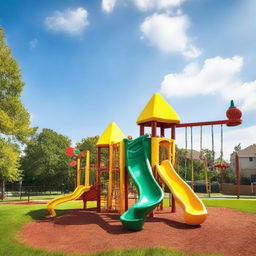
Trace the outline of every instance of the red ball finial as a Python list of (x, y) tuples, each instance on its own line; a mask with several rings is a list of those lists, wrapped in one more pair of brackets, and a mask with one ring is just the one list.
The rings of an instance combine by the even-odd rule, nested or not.
[(230, 106), (228, 110), (226, 111), (226, 115), (229, 121), (227, 124), (227, 126), (235, 126), (241, 124), (242, 122), (241, 118), (242, 114), (241, 110), (236, 107), (235, 108), (234, 102), (235, 101), (231, 100)]

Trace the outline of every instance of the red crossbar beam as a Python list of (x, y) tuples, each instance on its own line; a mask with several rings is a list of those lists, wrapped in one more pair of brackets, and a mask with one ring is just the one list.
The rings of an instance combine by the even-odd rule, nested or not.
[(176, 128), (189, 127), (199, 126), (214, 125), (228, 124), (231, 121), (229, 120), (221, 120), (217, 121), (210, 121), (202, 122), (186, 123), (176, 124)]

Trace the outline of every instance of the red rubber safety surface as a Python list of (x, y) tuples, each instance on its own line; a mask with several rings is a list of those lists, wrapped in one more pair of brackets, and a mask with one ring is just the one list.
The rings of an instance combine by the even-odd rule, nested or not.
[(96, 213), (95, 210), (72, 210), (66, 214), (50, 220), (33, 221), (22, 228), (19, 237), (21, 241), (33, 247), (40, 248), (49, 251), (60, 251), (69, 253), (73, 252), (80, 253), (90, 253), (112, 249), (142, 248), (160, 246), (184, 251), (188, 253), (219, 253), (230, 256), (243, 255), (256, 255), (256, 214), (252, 214), (226, 208), (208, 207), (209, 216), (205, 222), (200, 226), (189, 226), (183, 223), (183, 213), (181, 209), (177, 208), (177, 212), (170, 214), (170, 209), (165, 208), (163, 212), (156, 212), (154, 218), (148, 218), (143, 230), (138, 232), (133, 232), (123, 229), (119, 219), (119, 215), (115, 213)]

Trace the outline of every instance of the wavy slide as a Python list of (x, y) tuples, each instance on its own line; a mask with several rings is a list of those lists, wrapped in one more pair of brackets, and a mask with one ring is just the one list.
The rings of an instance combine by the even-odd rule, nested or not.
[(143, 229), (144, 222), (146, 217), (163, 199), (163, 192), (161, 188), (156, 181), (153, 176), (151, 166), (149, 161), (150, 151), (150, 139), (145, 136), (143, 136), (131, 141), (125, 140), (126, 154), (126, 163), (129, 173), (134, 181), (139, 193), (139, 201), (126, 211), (120, 218), (124, 228), (131, 230), (137, 231)]
[(47, 209), (50, 213), (50, 216), (48, 217), (55, 217), (56, 215), (56, 213), (54, 209), (58, 204), (64, 203), (71, 200), (74, 200), (80, 197), (84, 192), (89, 191), (91, 186), (87, 186), (79, 185), (74, 191), (74, 192), (68, 195), (62, 196), (54, 199), (50, 201), (47, 205)]
[(160, 166), (156, 163), (156, 169), (161, 178), (169, 188), (174, 196), (179, 205), (184, 209), (185, 213), (185, 223), (191, 225), (199, 225), (204, 222), (208, 214), (206, 209), (203, 203), (193, 191), (189, 185), (177, 174), (171, 162), (165, 159)]

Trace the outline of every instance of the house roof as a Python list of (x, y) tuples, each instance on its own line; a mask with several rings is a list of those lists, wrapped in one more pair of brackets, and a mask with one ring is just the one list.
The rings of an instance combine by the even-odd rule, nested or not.
[(121, 130), (116, 124), (117, 123), (113, 122), (109, 124), (109, 125), (105, 130), (98, 140), (97, 144), (96, 144), (97, 146), (102, 145), (109, 145), (112, 143), (116, 143), (122, 141), (125, 137), (125, 136)]
[[(196, 150), (192, 150), (192, 155), (194, 160), (200, 160), (200, 157), (201, 153), (200, 152)], [(189, 149), (187, 149), (187, 153), (186, 156), (189, 160), (191, 156), (191, 150)]]
[(151, 121), (155, 121), (165, 123), (180, 123), (180, 119), (177, 113), (176, 112), (169, 104), (159, 93), (155, 93), (151, 98), (140, 114), (137, 120), (137, 124), (140, 124)]
[(238, 152), (238, 156), (241, 157), (256, 157), (256, 144), (253, 144), (239, 151)]

